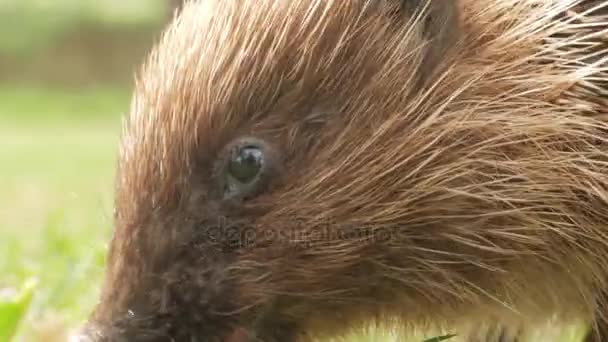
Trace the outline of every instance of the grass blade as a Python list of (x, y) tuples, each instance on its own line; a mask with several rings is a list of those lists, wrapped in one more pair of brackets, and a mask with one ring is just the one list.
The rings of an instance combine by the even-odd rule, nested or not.
[(26, 314), (33, 296), (37, 283), (36, 279), (31, 279), (27, 281), (19, 292), (10, 294), (0, 295), (0, 341), (11, 341), (15, 334), (20, 323)]
[(452, 334), (451, 335), (447, 335), (435, 337), (428, 339), (422, 342), (440, 342), (445, 341), (452, 338), (456, 336), (457, 335)]

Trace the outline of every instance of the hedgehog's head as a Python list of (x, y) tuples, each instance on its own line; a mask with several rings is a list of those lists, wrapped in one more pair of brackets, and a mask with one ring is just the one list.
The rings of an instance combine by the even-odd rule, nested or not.
[[(501, 158), (500, 143), (517, 136), (513, 127), (496, 128), (474, 115), (495, 112), (495, 123), (511, 114), (518, 97), (531, 96), (515, 78), (499, 83), (477, 68), (492, 59), (483, 48), (469, 52), (469, 64), (450, 69), (451, 52), (459, 32), (456, 1), (388, 0), (221, 1), (207, 0), (188, 3), (155, 48), (138, 79), (130, 114), (125, 124), (116, 183), (115, 232), (111, 243), (102, 298), (92, 317), (89, 335), (101, 341), (237, 341), (253, 335), (272, 341), (286, 341), (314, 325), (318, 330), (362, 317), (356, 308), (369, 306), (367, 300), (374, 297), (375, 309), (395, 309), (395, 280), (376, 270), (396, 262), (410, 282), (411, 298), (432, 298), (436, 293), (418, 294), (419, 280), (428, 275), (438, 284), (444, 274), (424, 272), (424, 243), (435, 239), (436, 234), (451, 234), (467, 221), (471, 228), (499, 223), (499, 217), (472, 220), (475, 214), (504, 211), (507, 206), (489, 195), (494, 177), (513, 177), (512, 185), (521, 186), (527, 179), (516, 179), (518, 167)], [(513, 90), (511, 108), (480, 100)], [(493, 38), (490, 32), (478, 31), (480, 45)], [(399, 235), (376, 239), (378, 231), (393, 233), (397, 224)], [(525, 145), (506, 147), (524, 155)], [(526, 69), (524, 63), (510, 66), (514, 70)], [(520, 129), (535, 130), (522, 120)], [(505, 164), (483, 163), (495, 159)]]

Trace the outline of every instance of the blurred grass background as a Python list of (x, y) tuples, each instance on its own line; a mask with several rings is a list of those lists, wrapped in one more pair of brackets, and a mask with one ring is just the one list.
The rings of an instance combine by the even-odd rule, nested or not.
[[(66, 341), (68, 333), (86, 317), (97, 299), (105, 253), (111, 230), (113, 176), (121, 115), (127, 111), (134, 72), (170, 17), (173, 0), (0, 0), (0, 289), (18, 287), (31, 277), (38, 277), (38, 286), (30, 309), (18, 332), (17, 341)], [(354, 336), (348, 340), (359, 341), (395, 340), (388, 335), (370, 332), (372, 337)], [(578, 337), (574, 336), (540, 338), (544, 341), (574, 341)]]
[(127, 110), (134, 70), (171, 16), (170, 2), (166, 0), (0, 0), (0, 289), (18, 287), (31, 277), (38, 277), (39, 283), (29, 313), (19, 330), (17, 341), (65, 341), (70, 330), (84, 319), (96, 301), (107, 243), (111, 228), (112, 196), (114, 165), (121, 115)]

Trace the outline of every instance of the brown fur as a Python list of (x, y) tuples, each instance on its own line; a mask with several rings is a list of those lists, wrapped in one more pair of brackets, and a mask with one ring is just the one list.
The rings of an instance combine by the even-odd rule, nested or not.
[[(108, 341), (219, 341), (249, 333), (266, 342), (336, 336), (368, 322), (391, 322), (407, 327), (452, 327), (469, 321), (509, 327), (532, 326), (556, 314), (559, 320), (595, 319), (599, 341), (608, 333), (605, 297), (608, 286), (608, 22), (606, 1), (481, 0), (425, 1), (369, 0), (239, 1), (206, 0), (187, 4), (152, 53), (138, 79), (130, 115), (126, 120), (116, 185), (116, 228), (110, 248), (104, 292), (91, 320)], [(230, 141), (245, 136), (261, 138), (276, 151), (278, 174), (260, 194), (241, 203), (227, 203), (216, 196), (216, 165)], [(234, 223), (235, 231), (223, 225), (213, 228), (219, 215)]]

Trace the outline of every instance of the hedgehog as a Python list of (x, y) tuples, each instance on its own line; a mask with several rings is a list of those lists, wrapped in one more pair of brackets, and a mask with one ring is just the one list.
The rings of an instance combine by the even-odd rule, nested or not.
[[(590, 327), (586, 342), (608, 340), (608, 0), (300, 0), (201, 0), (187, 1), (160, 38), (137, 74), (129, 114), (125, 117), (116, 173), (114, 225), (101, 295), (83, 331), (82, 341), (307, 341), (339, 337), (365, 325), (390, 325), (403, 329), (449, 329), (470, 324), (496, 332), (480, 337), (484, 341), (516, 341), (526, 331), (550, 319), (563, 324), (583, 319)], [(466, 341), (478, 339), (464, 329), (454, 332)]]

